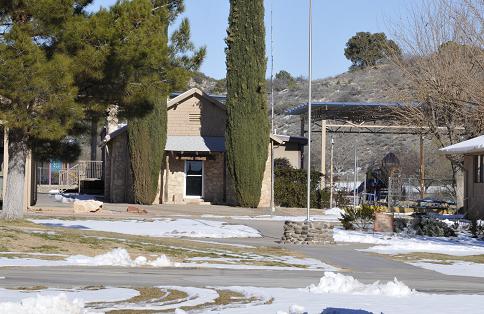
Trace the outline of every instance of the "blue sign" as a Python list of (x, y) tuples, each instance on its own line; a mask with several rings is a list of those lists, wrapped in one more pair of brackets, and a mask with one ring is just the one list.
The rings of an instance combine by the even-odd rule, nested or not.
[(56, 161), (51, 161), (50, 166), (51, 164), (51, 172), (54, 173), (58, 173), (62, 168), (62, 162), (58, 160), (54, 160)]

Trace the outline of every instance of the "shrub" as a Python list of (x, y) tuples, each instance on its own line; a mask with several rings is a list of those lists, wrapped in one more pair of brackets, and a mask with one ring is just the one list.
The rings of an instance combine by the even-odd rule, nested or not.
[[(278, 206), (287, 207), (306, 207), (307, 197), (306, 199), (307, 192), (306, 188), (307, 184), (307, 175), (306, 170), (286, 168), (275, 168), (275, 181), (274, 186), (275, 198), (275, 202)], [(320, 178), (320, 173), (314, 170), (311, 174), (311, 207), (316, 208), (320, 208), (321, 202), (320, 192), (319, 191), (318, 186)]]
[(374, 214), (382, 209), (380, 207), (363, 204), (360, 208), (348, 207), (344, 207), (344, 213), (341, 214), (342, 218), (339, 219), (343, 226), (347, 230), (368, 230), (372, 224), (374, 220)]
[(275, 158), (274, 161), (274, 168), (277, 169), (293, 169), (292, 165), (291, 165), (289, 160), (286, 158)]
[(455, 231), (442, 221), (435, 219), (427, 217), (419, 217), (414, 219), (410, 222), (409, 227), (411, 229), (418, 235), (422, 236), (441, 237), (452, 237), (456, 236)]
[(469, 229), (473, 237), (477, 238), (481, 238), (484, 237), (484, 224), (476, 219), (471, 219)]

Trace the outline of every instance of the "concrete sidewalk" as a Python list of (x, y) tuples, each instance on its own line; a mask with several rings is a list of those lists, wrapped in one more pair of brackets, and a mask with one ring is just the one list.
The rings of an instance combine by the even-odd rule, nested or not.
[[(96, 218), (109, 217), (130, 218), (134, 217), (143, 218), (170, 217), (188, 217), (199, 218), (206, 216), (205, 218), (220, 218), (232, 216), (248, 216), (253, 217), (263, 215), (292, 216), (306, 216), (306, 210), (302, 208), (277, 208), (275, 212), (271, 212), (270, 208), (253, 208), (235, 207), (223, 205), (180, 204), (175, 205), (165, 204), (143, 205), (138, 205), (118, 203), (104, 203), (103, 210), (96, 213), (80, 214), (73, 213), (73, 204), (57, 202), (49, 194), (39, 193), (37, 204), (29, 209), (29, 215), (40, 216), (68, 216)], [(149, 213), (144, 215), (136, 214), (131, 214), (126, 212), (129, 205), (145, 209)], [(311, 209), (311, 215), (320, 215), (324, 214), (324, 209)]]

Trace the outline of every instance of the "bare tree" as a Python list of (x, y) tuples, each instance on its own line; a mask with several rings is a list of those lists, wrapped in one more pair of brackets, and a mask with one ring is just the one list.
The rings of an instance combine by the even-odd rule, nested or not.
[[(405, 56), (404, 58), (394, 57), (393, 62), (400, 69), (405, 85), (393, 88), (393, 98), (404, 101), (405, 106), (397, 110), (397, 114), (407, 123), (429, 128), (429, 133), (434, 136), (440, 148), (481, 134), (484, 130), (484, 43), (482, 26), (483, 24), (484, 0), (434, 0), (414, 9), (406, 23), (395, 28), (395, 36)], [(461, 189), (458, 178), (463, 165), (461, 156), (447, 156), (451, 160), (457, 190)]]

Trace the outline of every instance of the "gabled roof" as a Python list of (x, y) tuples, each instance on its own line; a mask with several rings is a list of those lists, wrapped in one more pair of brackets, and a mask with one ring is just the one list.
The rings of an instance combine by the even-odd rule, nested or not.
[(440, 151), (444, 153), (445, 154), (463, 154), (480, 153), (484, 153), (484, 135), (482, 135), (477, 137), (458, 143), (440, 149)]
[(223, 110), (226, 110), (225, 106), (220, 101), (197, 88), (193, 88), (169, 100), (167, 105), (169, 110), (172, 107), (181, 103), (188, 98), (193, 96), (195, 95), (199, 97), (203, 98), (209, 101), (218, 107)]

